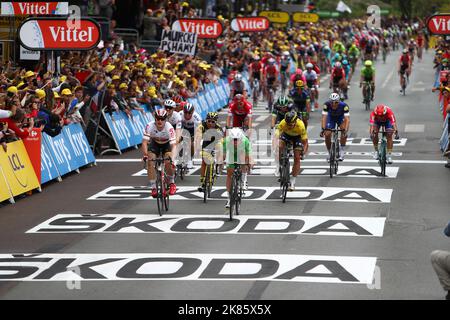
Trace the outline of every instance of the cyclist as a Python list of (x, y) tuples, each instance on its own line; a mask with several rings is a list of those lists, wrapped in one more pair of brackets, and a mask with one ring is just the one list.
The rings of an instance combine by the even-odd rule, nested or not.
[[(384, 37), (381, 44), (382, 45), (382, 49), (383, 57), (385, 57), (386, 57), (389, 52), (389, 46), (390, 48), (389, 40), (385, 37)], [(387, 58), (383, 58), (385, 59)]]
[(411, 65), (414, 62), (414, 58), (417, 46), (417, 45), (414, 39), (412, 38), (411, 38), (407, 45), (409, 54), (411, 59)]
[[(172, 125), (167, 121), (168, 115), (167, 111), (164, 109), (155, 110), (155, 121), (148, 123), (144, 130), (141, 149), (143, 153), (143, 159), (148, 160), (146, 159), (154, 160), (162, 154), (166, 158), (171, 158), (175, 154), (176, 144), (176, 138), (175, 131)], [(152, 197), (154, 198), (158, 197), (156, 185), (155, 168), (153, 161), (148, 161), (147, 166), (147, 170)], [(165, 159), (165, 168), (169, 182), (169, 194), (174, 195), (176, 191), (176, 186), (174, 182), (174, 176), (173, 167), (169, 161)]]
[(330, 79), (330, 83), (329, 88), (333, 90), (333, 92), (336, 92), (339, 87), (343, 93), (346, 96), (343, 98), (348, 99), (347, 95), (346, 94), (347, 87), (345, 77), (345, 72), (340, 62), (336, 62), (335, 66), (333, 68)]
[(242, 173), (243, 186), (244, 190), (248, 190), (247, 175), (250, 169), (250, 165), (251, 145), (249, 139), (245, 136), (244, 132), (239, 128), (232, 128), (227, 131), (227, 135), (224, 139), (223, 146), (223, 159), (227, 164), (227, 172), (226, 185), (228, 196), (228, 198), (224, 208), (230, 208), (230, 193), (233, 173), (236, 168), (236, 164), (245, 164), (242, 169)]
[(262, 77), (263, 65), (260, 60), (259, 56), (255, 56), (253, 61), (250, 65), (250, 83), (252, 87), (252, 89), (255, 89), (255, 79), (257, 79), (259, 85), (257, 89), (258, 89), (258, 92), (257, 97), (259, 97), (259, 92), (261, 89), (261, 81)]
[(295, 72), (290, 78), (289, 90), (291, 90), (293, 88), (296, 81), (301, 80), (305, 83), (306, 83), (306, 78), (301, 69), (302, 68), (297, 68)]
[(306, 81), (307, 87), (309, 88), (311, 96), (312, 97), (314, 101), (314, 105), (311, 106), (311, 111), (313, 112), (315, 107), (317, 110), (318, 106), (319, 93), (318, 90), (318, 76), (315, 70), (313, 70), (314, 66), (311, 62), (306, 65), (307, 70), (304, 74)]
[(267, 64), (264, 69), (263, 74), (264, 79), (265, 83), (266, 94), (265, 94), (267, 99), (268, 97), (269, 89), (272, 88), (274, 93), (276, 92), (277, 88), (277, 81), (279, 74), (279, 72), (275, 63), (276, 62), (274, 58), (271, 58), (267, 60)]
[(247, 94), (247, 90), (245, 88), (245, 84), (242, 79), (242, 75), (239, 73), (237, 73), (234, 77), (234, 78), (230, 85), (230, 99), (234, 98), (235, 95), (240, 94), (245, 96), (246, 98)]
[(196, 130), (195, 141), (196, 148), (202, 148), (200, 153), (202, 161), (200, 172), (200, 185), (198, 189), (199, 192), (203, 192), (204, 185), (205, 180), (206, 166), (211, 163), (214, 156), (214, 150), (219, 150), (218, 148), (222, 142), (223, 136), (223, 130), (218, 121), (218, 112), (209, 112), (206, 117), (206, 120), (199, 125)]
[(283, 120), (288, 112), (293, 110), (294, 106), (291, 100), (287, 96), (283, 95), (278, 98), (278, 99), (274, 105), (274, 108), (272, 112), (271, 126), (272, 144), (272, 151), (275, 156), (276, 160), (275, 158), (276, 168), (274, 173), (277, 177), (279, 173), (278, 148), (278, 140), (277, 131), (274, 132), (274, 128)]
[(418, 33), (417, 42), (417, 55), (420, 62), (422, 60), (422, 56), (424, 45), (425, 39), (423, 33), (423, 31), (421, 31)]
[[(343, 60), (342, 64), (345, 74), (345, 78), (347, 83), (349, 84), (349, 79), (350, 74), (351, 70), (351, 67), (348, 61), (349, 60)], [(349, 85), (347, 86), (350, 87)]]
[(177, 145), (179, 143), (181, 139), (181, 135), (182, 121), (180, 114), (178, 112), (174, 112), (174, 108), (176, 107), (176, 103), (172, 100), (168, 99), (164, 101), (164, 107), (167, 112), (167, 121), (172, 125), (175, 130), (176, 134), (176, 141)]
[[(401, 76), (406, 73), (406, 75), (409, 82), (409, 77), (411, 73), (412, 61), (407, 49), (404, 49), (398, 63), (398, 70), (397, 70), (400, 76), (400, 84), (401, 88), (403, 88), (403, 84), (404, 78)], [(402, 92), (402, 89), (399, 90)]]
[(252, 104), (245, 99), (243, 95), (237, 94), (229, 105), (228, 116), (227, 115), (226, 125), (228, 128), (233, 127), (243, 127), (251, 129), (252, 125)]
[(284, 51), (282, 54), (280, 61), (280, 71), (282, 84), (282, 88), (283, 90), (283, 86), (287, 87), (287, 83), (290, 77), (289, 69), (290, 61), (290, 55), (289, 51)]
[(293, 100), (294, 106), (294, 110), (300, 115), (305, 127), (309, 126), (308, 125), (309, 113), (311, 109), (309, 92), (305, 88), (304, 82), (301, 80), (297, 80), (294, 87), (289, 93), (289, 97)]
[(347, 133), (349, 129), (350, 122), (349, 113), (349, 106), (345, 102), (341, 102), (338, 94), (332, 93), (328, 101), (324, 105), (322, 113), (322, 117), (321, 126), (322, 130), (320, 134), (321, 137), (325, 136), (325, 141), (326, 147), (328, 151), (327, 161), (330, 162), (331, 136), (331, 131), (325, 129), (335, 129), (336, 125), (337, 124), (341, 130), (345, 130), (341, 132), (339, 153), (338, 157), (339, 161), (344, 161), (344, 154), (347, 138)]
[(365, 48), (365, 57), (364, 55), (365, 60), (372, 60), (374, 56), (375, 47), (376, 45), (375, 40), (371, 37), (369, 38), (368, 39)]
[(277, 129), (277, 133), (279, 137), (279, 158), (281, 158), (280, 156), (283, 152), (285, 148), (287, 148), (289, 143), (291, 143), (293, 147), (294, 153), (294, 164), (292, 170), (290, 181), (289, 190), (291, 191), (295, 190), (295, 186), (296, 178), (300, 171), (300, 161), (303, 155), (307, 153), (308, 147), (308, 140), (306, 128), (303, 122), (298, 117), (296, 111), (291, 111), (285, 114), (285, 118), (279, 124)]
[[(192, 158), (194, 154), (194, 134), (196, 129), (199, 124), (201, 124), (202, 120), (201, 116), (196, 112), (193, 104), (188, 102), (184, 105), (183, 110), (180, 114), (181, 118), (182, 128), (183, 129), (182, 136), (188, 138), (185, 140), (190, 140), (190, 144), (191, 144), (190, 148), (191, 156), (188, 161), (187, 166), (188, 170), (193, 168)], [(186, 145), (184, 147), (185, 151), (188, 150)]]
[(391, 108), (385, 105), (380, 104), (375, 107), (370, 116), (370, 121), (369, 132), (371, 139), (372, 137), (373, 145), (375, 150), (373, 154), (374, 159), (378, 160), (378, 133), (381, 126), (384, 126), (387, 134), (387, 163), (392, 164), (393, 136), (394, 131), (397, 139), (398, 139), (398, 130), (395, 116)]
[[(372, 62), (373, 61), (367, 60), (364, 63), (364, 68), (361, 69), (360, 85), (360, 89), (362, 86), (364, 81), (370, 83), (372, 93), (370, 99), (372, 101), (374, 100), (375, 84), (375, 69)], [(365, 97), (365, 91), (366, 87), (363, 87), (362, 95)]]
[(348, 51), (349, 61), (352, 69), (351, 73), (350, 80), (353, 75), (354, 71), (355, 71), (357, 62), (360, 55), (360, 52), (356, 45), (357, 44), (352, 44)]

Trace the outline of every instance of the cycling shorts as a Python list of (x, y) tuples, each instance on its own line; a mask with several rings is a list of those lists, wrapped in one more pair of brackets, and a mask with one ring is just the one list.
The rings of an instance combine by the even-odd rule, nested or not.
[(333, 129), (337, 126), (335, 125), (339, 126), (343, 123), (344, 119), (345, 116), (343, 114), (337, 117), (332, 117), (330, 116), (332, 115), (328, 114), (326, 122), (326, 129)]
[(171, 152), (171, 149), (170, 142), (164, 143), (165, 144), (160, 144), (152, 140), (148, 147), (148, 151), (155, 154), (157, 156), (164, 155), (169, 152)]
[(377, 127), (379, 130), (379, 128), (384, 126), (386, 130), (386, 131), (390, 131), (394, 130), (394, 127), (390, 121), (390, 120), (385, 121), (387, 122), (375, 121), (373, 125), (373, 126)]
[(303, 150), (303, 145), (301, 140), (301, 136), (291, 136), (285, 133), (282, 133), (280, 137), (280, 139), (286, 143), (287, 144), (292, 143), (293, 149), (296, 150)]

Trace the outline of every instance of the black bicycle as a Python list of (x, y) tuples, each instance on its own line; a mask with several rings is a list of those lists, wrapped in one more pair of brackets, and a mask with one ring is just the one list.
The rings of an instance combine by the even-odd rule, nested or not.
[(407, 78), (406, 71), (402, 72), (400, 72), (401, 82), (401, 91), (404, 97), (406, 94), (406, 92), (407, 80), (408, 82)]
[(364, 99), (365, 110), (368, 111), (369, 111), (371, 107), (372, 89), (371, 83), (367, 81), (364, 81), (363, 85), (364, 97), (363, 101)]
[(155, 164), (156, 183), (157, 193), (157, 199), (156, 197), (157, 202), (158, 212), (161, 217), (163, 210), (168, 211), (169, 207), (169, 185), (167, 182), (167, 177), (165, 171), (165, 166), (164, 162), (168, 160), (172, 165), (172, 160), (169, 156), (165, 158), (160, 157), (148, 161), (153, 161)]
[(208, 198), (210, 198), (213, 185), (214, 185), (218, 175), (219, 175), (219, 167), (215, 162), (215, 160), (214, 151), (208, 152), (209, 156), (210, 154), (209, 162), (210, 163), (206, 165), (205, 178), (203, 188), (203, 202), (206, 203)]
[(242, 169), (240, 164), (234, 164), (235, 168), (232, 177), (231, 187), (230, 194), (230, 201), (229, 216), (231, 222), (234, 214), (239, 216), (240, 207), (242, 199), (244, 193), (243, 188)]
[(339, 137), (339, 132), (341, 132), (345, 130), (333, 128), (335, 129), (326, 129), (323, 131), (331, 131), (332, 133), (331, 146), (330, 151), (329, 168), (329, 172), (330, 178), (333, 178), (333, 175), (336, 175), (338, 171), (339, 162), (338, 158), (340, 150)]
[(280, 179), (279, 177), (282, 202), (284, 203), (286, 202), (287, 192), (289, 188), (290, 180), (290, 154), (289, 152), (290, 144), (287, 144), (284, 149), (281, 155), (280, 160), (280, 164), (279, 168), (280, 172)]

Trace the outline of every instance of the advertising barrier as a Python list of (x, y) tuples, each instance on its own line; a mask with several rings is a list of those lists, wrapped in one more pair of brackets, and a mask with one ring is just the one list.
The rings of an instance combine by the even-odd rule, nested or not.
[(444, 124), (444, 129), (442, 135), (440, 139), (440, 148), (442, 152), (446, 151), (449, 145), (449, 127), (448, 129), (449, 123), (449, 115), (447, 115)]
[(42, 145), (41, 136), (41, 130), (38, 128), (34, 128), (30, 133), (28, 137), (22, 140), (24, 144), (29, 157), (36, 175), (40, 183), (41, 171), (41, 143)]
[(6, 176), (5, 178), (4, 172), (1, 166), (0, 167), (0, 202), (2, 202), (8, 199), (10, 199), (10, 202), (13, 202), (12, 194), (11, 193), (8, 185), (6, 181)]

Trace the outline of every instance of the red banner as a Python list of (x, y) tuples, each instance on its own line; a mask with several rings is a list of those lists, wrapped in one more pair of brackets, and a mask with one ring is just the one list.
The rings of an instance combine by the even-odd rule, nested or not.
[(26, 2), (1, 2), (1, 15), (68, 15), (68, 2)]
[(40, 128), (34, 128), (30, 134), (27, 138), (23, 140), (26, 149), (34, 170), (36, 175), (39, 179), (39, 183), (41, 183), (41, 132)]
[(211, 39), (217, 38), (221, 35), (223, 31), (223, 27), (220, 21), (216, 19), (199, 19), (183, 18), (173, 22), (172, 26), (172, 30), (186, 32), (194, 33), (198, 34), (198, 38), (213, 38)]
[(430, 17), (427, 21), (427, 27), (430, 33), (438, 35), (450, 35), (450, 14), (438, 14)]

